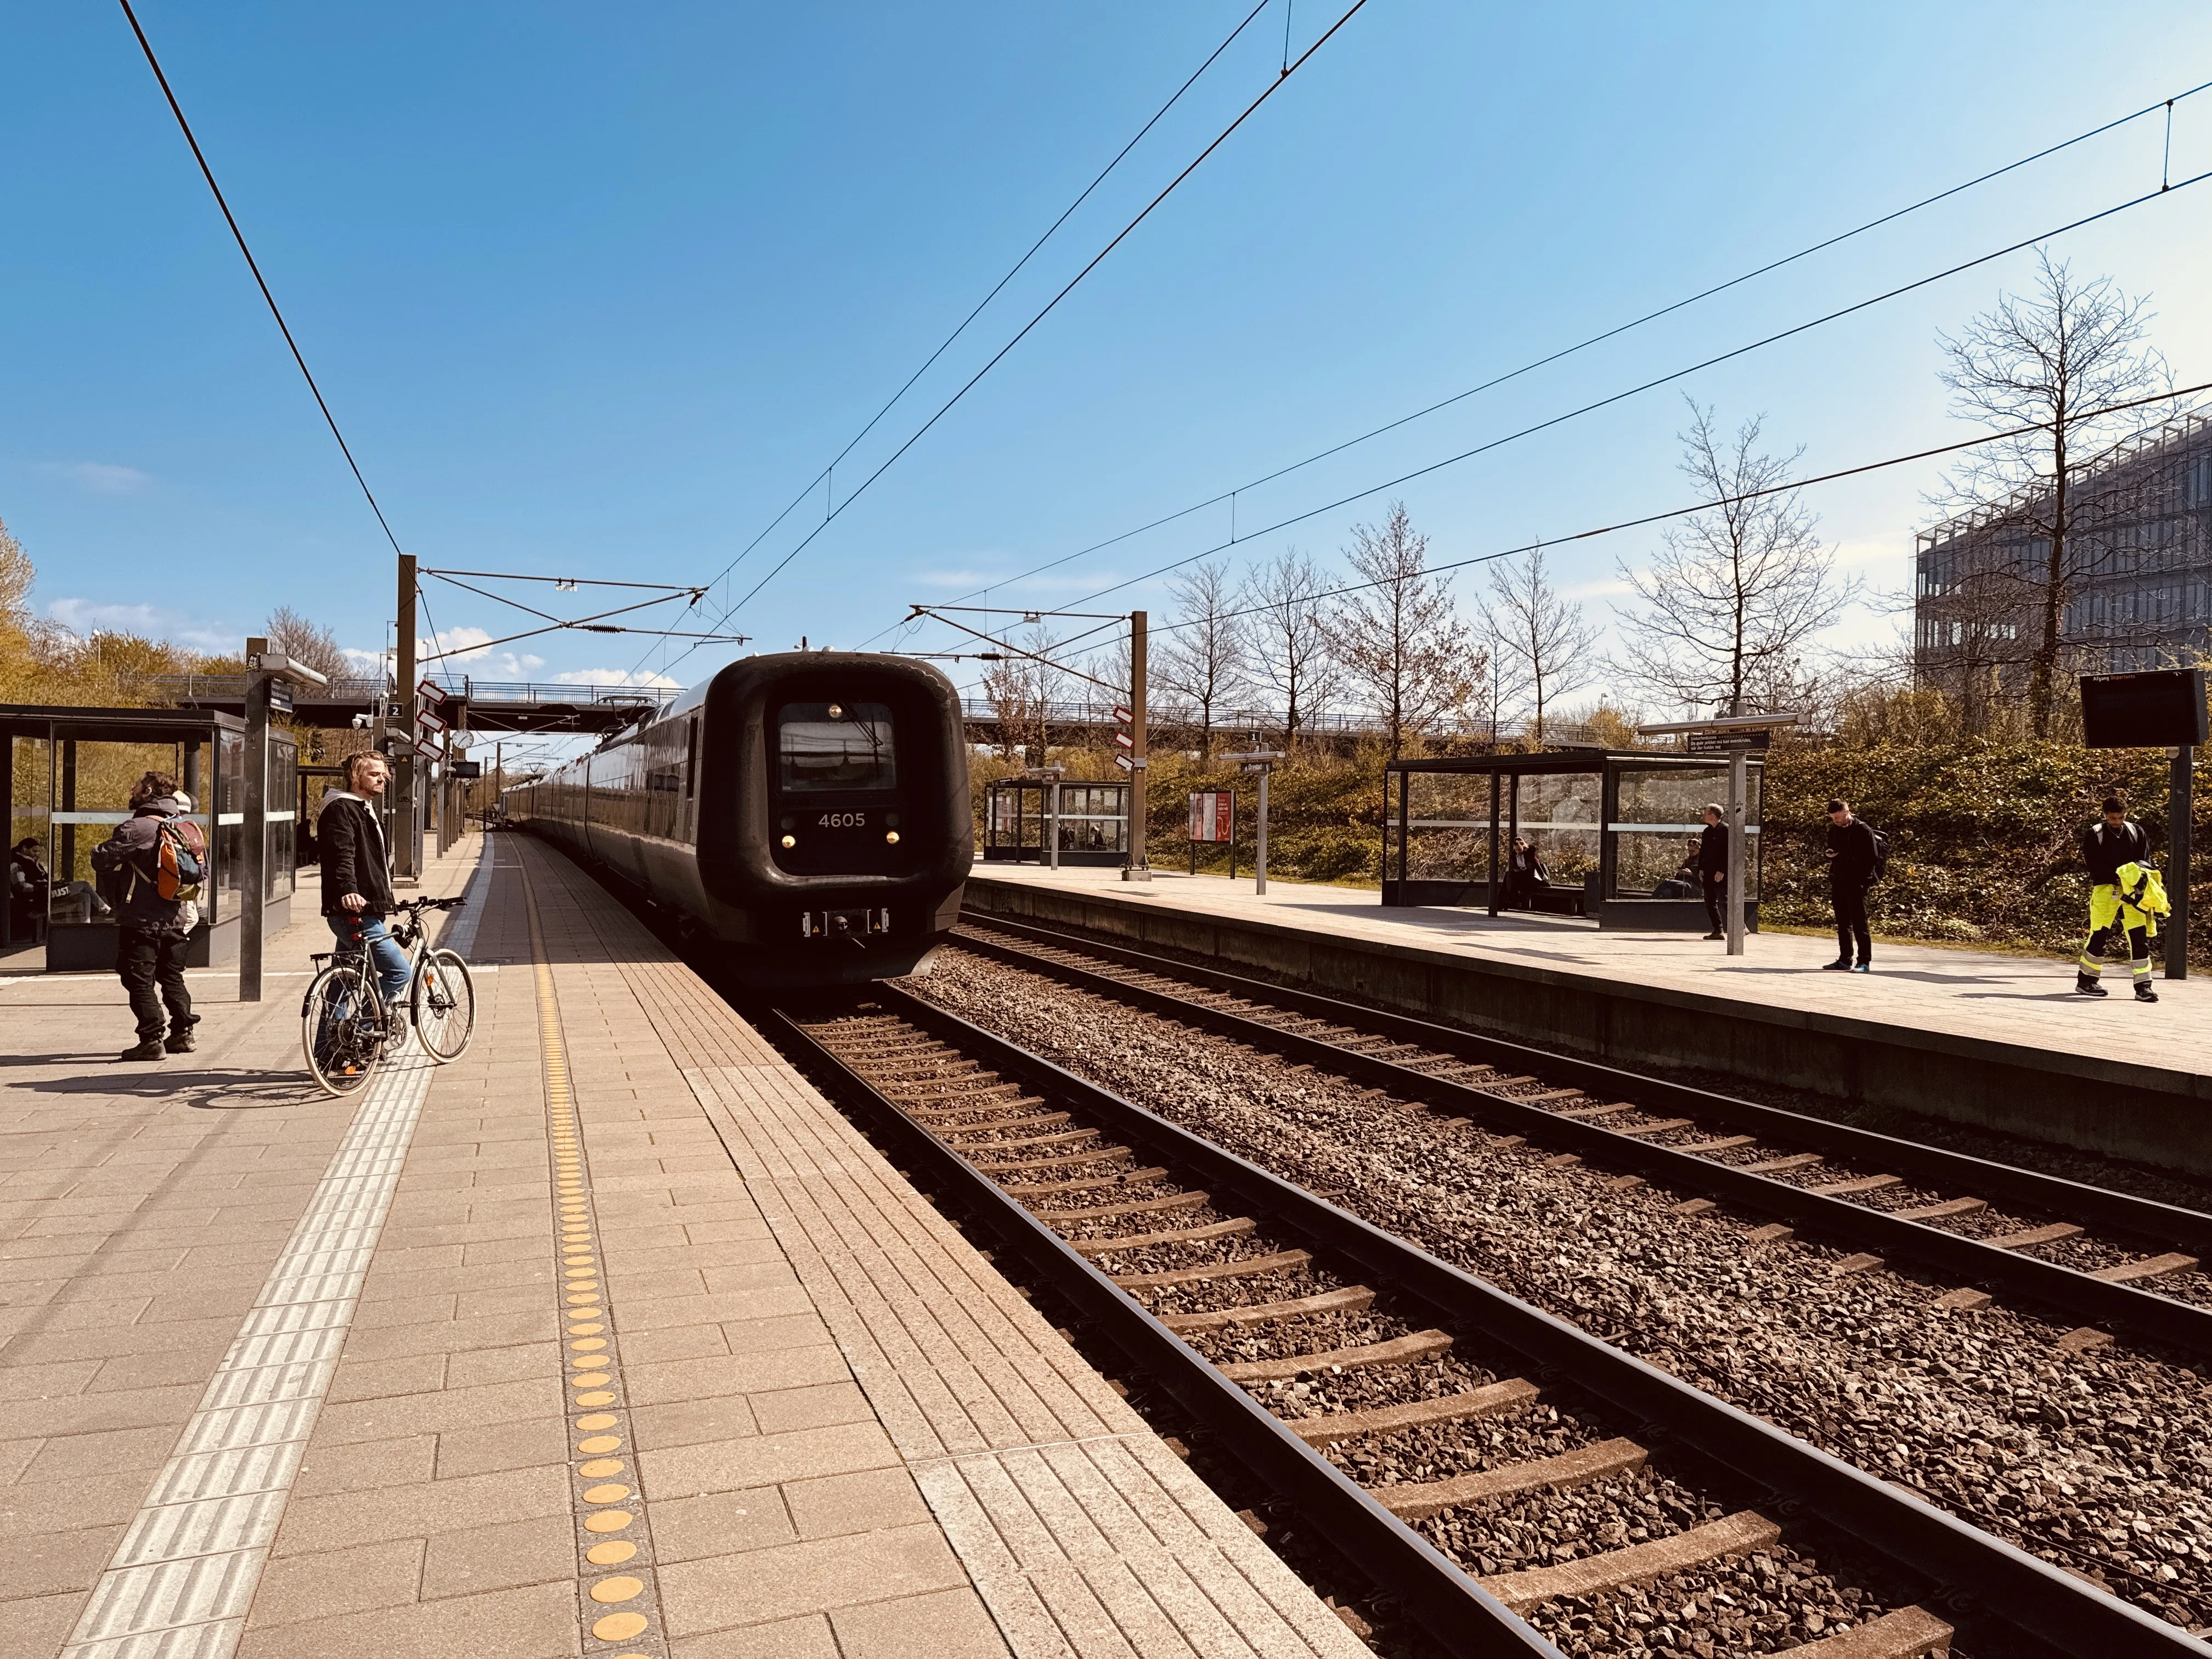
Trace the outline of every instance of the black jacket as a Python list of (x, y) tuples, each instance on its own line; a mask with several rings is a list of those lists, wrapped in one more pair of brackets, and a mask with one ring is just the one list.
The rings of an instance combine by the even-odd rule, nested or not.
[(181, 931), (181, 901), (160, 897), (156, 851), (161, 822), (181, 815), (184, 807), (173, 796), (155, 797), (136, 809), (133, 817), (118, 826), (112, 836), (91, 850), (90, 858), (95, 870), (118, 873), (121, 899), (116, 911), (116, 921), (123, 927), (153, 932)]
[(1873, 882), (1876, 856), (1876, 846), (1873, 827), (1856, 817), (1846, 825), (1838, 826), (1832, 822), (1827, 831), (1827, 843), (1831, 853), (1830, 871), (1833, 883), (1841, 887), (1865, 887)]
[(363, 914), (380, 916), (388, 914), (395, 905), (389, 872), (389, 857), (380, 826), (368, 804), (343, 791), (327, 791), (318, 820), (317, 836), (320, 857), (321, 912), (325, 915), (343, 913), (342, 897), (349, 893), (360, 895), (366, 902)]
[(1728, 868), (1729, 827), (1723, 823), (1708, 824), (1701, 830), (1698, 864), (1700, 874), (1724, 875)]
[(27, 904), (43, 902), (52, 885), (50, 874), (35, 855), (11, 852), (9, 872), (9, 894), (19, 902)]
[(2119, 864), (2147, 861), (2149, 849), (2147, 836), (2140, 825), (2130, 819), (2114, 830), (2101, 820), (2084, 827), (2080, 838), (2080, 850), (2093, 884), (2114, 884)]

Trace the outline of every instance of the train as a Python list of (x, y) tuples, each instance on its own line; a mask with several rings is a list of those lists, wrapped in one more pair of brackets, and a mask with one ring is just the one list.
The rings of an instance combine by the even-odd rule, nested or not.
[(957, 916), (974, 854), (967, 744), (957, 691), (944, 674), (928, 664), (898, 656), (815, 651), (757, 655), (732, 663), (664, 708), (647, 724), (610, 738), (593, 752), (500, 795), (502, 817), (629, 884), (676, 915), (680, 936), (746, 986), (769, 989), (855, 984), (917, 972)]

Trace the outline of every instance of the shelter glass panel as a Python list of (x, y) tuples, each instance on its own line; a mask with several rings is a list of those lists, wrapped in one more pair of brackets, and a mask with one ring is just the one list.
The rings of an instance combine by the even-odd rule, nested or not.
[[(1613, 898), (1651, 897), (1664, 883), (1686, 882), (1687, 892), (1669, 891), (1668, 896), (1693, 896), (1699, 892), (1696, 858), (1707, 804), (1726, 804), (1729, 768), (1723, 763), (1708, 769), (1638, 769), (1625, 765), (1619, 775), (1618, 816), (1611, 825), (1616, 848)], [(1760, 768), (1747, 768), (1746, 899), (1755, 900), (1759, 896)]]
[(1583, 888), (1595, 875), (1600, 862), (1602, 770), (1595, 763), (1588, 773), (1532, 774), (1521, 776), (1514, 826), (1519, 840), (1527, 842), (1542, 864), (1551, 887)]
[[(1492, 777), (1483, 774), (1418, 773), (1403, 774), (1406, 790), (1406, 877), (1413, 880), (1472, 881), (1487, 879), (1490, 857)], [(1398, 826), (1394, 816), (1386, 826), (1386, 838), (1396, 836)], [(1385, 869), (1395, 872), (1396, 864), (1386, 860)]]

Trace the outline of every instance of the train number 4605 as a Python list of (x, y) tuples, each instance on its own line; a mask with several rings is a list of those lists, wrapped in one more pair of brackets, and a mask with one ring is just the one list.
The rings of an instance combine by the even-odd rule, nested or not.
[(867, 821), (866, 814), (863, 812), (823, 813), (817, 819), (817, 827), (829, 828), (866, 828)]

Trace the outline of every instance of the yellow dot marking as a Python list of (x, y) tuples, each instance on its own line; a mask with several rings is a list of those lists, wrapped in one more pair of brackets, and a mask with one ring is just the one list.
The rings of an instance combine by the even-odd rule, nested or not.
[(592, 1635), (599, 1640), (609, 1642), (629, 1640), (642, 1633), (648, 1623), (644, 1615), (632, 1612), (610, 1614), (596, 1621), (592, 1627)]
[(629, 1487), (619, 1483), (592, 1486), (582, 1493), (583, 1501), (590, 1504), (619, 1504), (632, 1495)]
[(605, 1566), (618, 1565), (631, 1559), (637, 1553), (637, 1546), (626, 1540), (609, 1540), (594, 1545), (585, 1553), (586, 1560), (596, 1565)]
[(619, 1510), (601, 1510), (586, 1516), (584, 1522), (586, 1529), (598, 1534), (621, 1530), (629, 1525), (635, 1517), (631, 1514)]
[(643, 1592), (645, 1586), (641, 1580), (633, 1577), (616, 1576), (599, 1581), (590, 1587), (589, 1595), (593, 1601), (603, 1604), (621, 1602), (633, 1599)]
[[(588, 1455), (601, 1455), (618, 1450), (623, 1443), (619, 1437), (609, 1435), (594, 1435), (579, 1442), (578, 1451)], [(595, 1429), (609, 1425), (612, 1415), (608, 1413), (597, 1413), (580, 1419), (583, 1427)]]
[(572, 1310), (588, 1310), (592, 1316), (597, 1316), (599, 1311), (599, 1297), (596, 1291), (584, 1293), (569, 1295), (567, 1299)]
[(606, 1327), (601, 1323), (571, 1323), (567, 1329), (570, 1336), (589, 1336), (603, 1333)]
[(572, 1378), (572, 1384), (579, 1388), (602, 1389), (611, 1381), (611, 1375), (605, 1371), (597, 1371), (587, 1374), (577, 1376)]
[(574, 1404), (584, 1406), (601, 1406), (613, 1403), (615, 1397), (611, 1392), (600, 1391), (579, 1395), (575, 1398)]
[(571, 1351), (576, 1352), (592, 1352), (605, 1349), (608, 1344), (603, 1337), (590, 1337), (584, 1340), (572, 1341), (569, 1346)]

